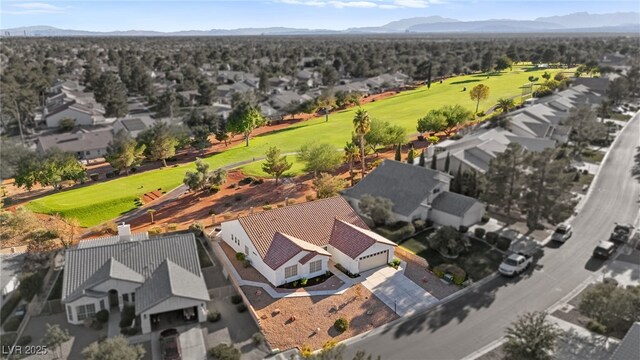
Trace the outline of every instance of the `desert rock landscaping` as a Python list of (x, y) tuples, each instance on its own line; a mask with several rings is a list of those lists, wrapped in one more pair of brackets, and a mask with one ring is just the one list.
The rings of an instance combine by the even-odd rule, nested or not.
[[(247, 286), (242, 287), (243, 291), (250, 302), (259, 320), (259, 325), (272, 349), (278, 349), (283, 350), (295, 347), (301, 348), (306, 345), (312, 349), (319, 349), (329, 340), (341, 341), (373, 329), (398, 318), (394, 312), (363, 286), (357, 285), (340, 295), (304, 297), (292, 297), (277, 299), (273, 298), (257, 287)], [(346, 318), (349, 322), (348, 329), (340, 334), (334, 327), (334, 322), (339, 318)]]

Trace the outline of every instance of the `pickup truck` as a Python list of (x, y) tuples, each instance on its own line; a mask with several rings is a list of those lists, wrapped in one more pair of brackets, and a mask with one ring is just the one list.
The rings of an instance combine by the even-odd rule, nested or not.
[(514, 276), (523, 272), (532, 264), (533, 259), (532, 255), (527, 255), (523, 253), (515, 253), (508, 256), (500, 265), (498, 270), (502, 274), (506, 276)]
[(616, 225), (610, 237), (610, 241), (618, 243), (627, 243), (629, 239), (631, 233), (633, 229), (633, 225), (621, 224), (616, 224)]

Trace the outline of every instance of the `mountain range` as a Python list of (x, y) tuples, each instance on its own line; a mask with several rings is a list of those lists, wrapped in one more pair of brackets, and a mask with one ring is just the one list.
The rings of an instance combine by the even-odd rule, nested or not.
[(640, 33), (640, 12), (623, 12), (603, 14), (590, 14), (585, 11), (571, 14), (559, 16), (541, 17), (531, 20), (494, 19), (475, 21), (463, 21), (439, 16), (417, 17), (399, 20), (380, 26), (352, 28), (340, 30), (311, 29), (282, 27), (225, 29), (199, 30), (192, 30), (169, 32), (138, 30), (103, 32), (63, 29), (47, 26), (32, 26), (0, 30), (2, 36), (42, 36), (46, 37), (75, 36), (231, 36), (254, 35), (311, 35), (334, 34), (387, 34), (410, 33), (547, 33), (597, 32), (620, 33)]

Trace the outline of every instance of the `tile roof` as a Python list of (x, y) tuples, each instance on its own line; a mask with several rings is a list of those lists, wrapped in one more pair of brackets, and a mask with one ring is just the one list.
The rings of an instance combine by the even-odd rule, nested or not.
[(351, 224), (345, 222), (338, 219), (335, 219), (329, 244), (351, 258), (355, 259), (366, 250), (376, 243), (378, 242), (394, 246), (398, 246), (396, 244), (370, 230), (360, 228)]
[(47, 136), (41, 136), (37, 139), (43, 151), (46, 151), (52, 148), (58, 148), (63, 151), (68, 152), (76, 152), (100, 149), (105, 149), (112, 140), (113, 138), (113, 134), (111, 130), (101, 130), (103, 131), (85, 132), (66, 134), (58, 134)]
[(204, 301), (209, 301), (210, 299), (204, 279), (201, 275), (197, 275), (181, 267), (168, 259), (165, 259), (155, 270), (146, 282), (136, 289), (135, 313), (139, 314), (168, 299), (175, 296), (185, 298)]
[(330, 253), (320, 247), (296, 238), (280, 232), (276, 232), (273, 237), (271, 244), (263, 259), (266, 264), (273, 269), (277, 269), (296, 255), (303, 251), (308, 251), (312, 257), (318, 254), (330, 256)]
[(343, 191), (343, 195), (353, 198), (359, 199), (366, 194), (378, 197), (383, 197), (391, 200), (394, 204), (393, 209), (395, 213), (407, 216), (417, 209), (420, 205), (440, 182), (439, 176), (451, 177), (439, 171), (423, 167), (386, 159), (363, 179), (353, 187)]
[(330, 198), (292, 205), (249, 215), (238, 219), (240, 223), (258, 251), (260, 256), (264, 259), (274, 239), (274, 235), (278, 232), (314, 245), (321, 247), (328, 245), (333, 227), (334, 219), (338, 218), (352, 224), (368, 229), (365, 223), (342, 197), (338, 196)]
[(93, 275), (98, 273), (97, 277), (110, 275), (124, 276), (129, 270), (138, 274), (145, 279), (149, 278), (155, 270), (164, 260), (168, 259), (197, 276), (201, 276), (199, 261), (195, 240), (195, 236), (191, 233), (184, 234), (172, 234), (155, 237), (146, 240), (122, 242), (101, 246), (92, 246), (66, 250), (65, 261), (65, 268), (63, 278), (62, 301), (70, 301), (75, 297), (81, 295), (83, 290), (90, 290), (90, 286), (95, 286)]
[(431, 205), (433, 209), (441, 211), (450, 214), (458, 216), (462, 216), (475, 204), (480, 202), (473, 198), (463, 195), (451, 192), (443, 192), (435, 197)]
[(635, 322), (627, 332), (622, 341), (612, 355), (610, 360), (635, 360), (640, 359), (640, 322)]

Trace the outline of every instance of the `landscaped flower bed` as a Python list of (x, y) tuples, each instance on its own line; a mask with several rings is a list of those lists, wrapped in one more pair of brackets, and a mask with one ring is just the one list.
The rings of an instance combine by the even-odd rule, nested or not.
[(323, 283), (332, 277), (334, 275), (328, 271), (326, 273), (316, 277), (309, 279), (304, 278), (287, 283), (278, 287), (278, 288), (291, 289), (303, 288), (317, 285)]

